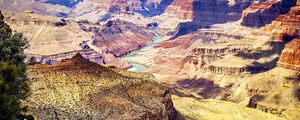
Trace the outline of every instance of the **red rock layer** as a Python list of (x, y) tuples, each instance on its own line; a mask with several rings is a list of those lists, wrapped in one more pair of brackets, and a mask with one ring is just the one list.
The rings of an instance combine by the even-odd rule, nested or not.
[(259, 11), (263, 11), (269, 8), (274, 4), (281, 1), (282, 0), (267, 0), (267, 1), (260, 3), (255, 3), (255, 2), (249, 7), (245, 10), (244, 11), (242, 16), (244, 17), (250, 14), (251, 13), (253, 13)]
[(194, 0), (174, 0), (171, 5), (167, 7), (166, 12), (167, 13), (172, 14), (180, 18), (185, 19), (192, 19), (193, 17), (193, 4)]
[(300, 70), (300, 39), (298, 38), (293, 40), (287, 44), (285, 46), (284, 50), (283, 50), (278, 63), (277, 65), (281, 67), (287, 68), (289, 69)]
[(264, 31), (271, 32), (273, 32), (273, 37), (276, 41), (277, 40), (289, 41), (295, 38), (299, 37), (300, 25), (300, 5), (299, 0), (298, 1), (298, 5), (291, 8), (289, 12), (289, 13), (282, 15), (278, 16), (275, 21), (271, 22), (273, 23), (269, 25), (264, 28)]
[(259, 3), (254, 3), (249, 7), (245, 10), (243, 12), (242, 19), (242, 23), (240, 24), (247, 26), (259, 27), (264, 26), (267, 24), (269, 24), (274, 20), (281, 14), (284, 14), (288, 12), (289, 8), (294, 6), (296, 5), (296, 1), (284, 0), (267, 0), (267, 1)]

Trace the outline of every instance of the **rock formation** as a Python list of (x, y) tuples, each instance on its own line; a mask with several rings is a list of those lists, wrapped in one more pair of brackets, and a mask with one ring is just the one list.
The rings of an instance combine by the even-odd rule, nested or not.
[(187, 0), (183, 1), (179, 0), (173, 0), (173, 1), (167, 8), (165, 12), (169, 14), (174, 15), (180, 18), (185, 19), (192, 19), (194, 17), (193, 14), (194, 12), (193, 11), (194, 7), (193, 9), (194, 0)]
[[(251, 5), (251, 1), (242, 1), (230, 2), (226, 0), (215, 0), (211, 1), (207, 0), (195, 0), (193, 1), (189, 1), (186, 3), (193, 4), (188, 7), (187, 8), (192, 11), (192, 15), (188, 15), (191, 17), (192, 21), (190, 22), (186, 22), (179, 24), (175, 35), (174, 38), (193, 32), (197, 31), (197, 29), (205, 28), (209, 28), (212, 25), (220, 23), (225, 23), (231, 21), (235, 21), (239, 20), (242, 15), (243, 10), (247, 8), (247, 7)], [(182, 3), (184, 1), (181, 1), (180, 5), (186, 5)], [(182, 10), (184, 14), (184, 12), (186, 8), (183, 10)]]
[(133, 24), (134, 23), (118, 20), (110, 20), (103, 26), (105, 27), (101, 29), (95, 34), (93, 44), (101, 49), (105, 52), (110, 53), (118, 57), (128, 53), (130, 51), (136, 50), (147, 45), (151, 44), (154, 38), (154, 34), (151, 34), (147, 29)]
[(242, 22), (241, 24), (246, 26), (259, 27), (264, 26), (267, 24), (269, 24), (274, 20), (281, 14), (284, 14), (288, 12), (290, 8), (296, 5), (296, 1), (294, 0), (266, 0), (266, 1), (259, 3), (255, 3), (253, 4), (243, 12)]
[(286, 14), (281, 15), (276, 18), (277, 19), (273, 21), (272, 24), (268, 25), (264, 28), (266, 32), (270, 32), (273, 34), (273, 38), (276, 40), (280, 40), (288, 42), (289, 41), (295, 38), (299, 37), (300, 20), (300, 16), (299, 11), (300, 13), (300, 6), (298, 2), (298, 5), (295, 6), (289, 9), (291, 10)]
[(103, 25), (96, 24), (86, 21), (79, 21), (60, 19), (56, 17), (48, 16), (44, 16), (30, 12), (17, 14), (6, 12), (7, 16), (6, 20), (8, 23), (15, 31), (25, 33), (30, 45), (26, 52), (28, 55), (28, 60), (34, 57), (38, 62), (45, 63), (57, 63), (63, 59), (72, 57), (79, 52), (87, 58), (94, 62), (101, 64), (111, 64), (121, 68), (128, 68), (131, 66), (126, 61), (116, 58), (147, 45), (152, 43), (154, 36), (148, 28), (139, 26), (129, 22), (118, 20), (112, 20)]
[(281, 54), (279, 61), (277, 64), (278, 66), (290, 69), (299, 70), (300, 70), (300, 39), (295, 39), (285, 45), (285, 47)]
[(35, 119), (164, 119), (164, 120), (176, 118), (176, 114), (171, 100), (171, 96), (167, 89), (166, 89), (151, 79), (154, 78), (144, 73), (133, 73), (115, 68), (111, 67), (105, 67), (91, 62), (83, 58), (81, 55), (78, 54), (72, 58), (63, 60), (61, 63), (54, 65), (47, 65), (37, 64), (28, 67), (28, 72), (30, 79), (31, 94), (27, 100), (22, 103), (28, 105), (30, 114), (34, 115)]

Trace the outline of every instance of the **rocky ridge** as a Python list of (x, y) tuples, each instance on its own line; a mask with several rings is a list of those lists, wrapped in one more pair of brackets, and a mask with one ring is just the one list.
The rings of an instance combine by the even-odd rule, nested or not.
[(166, 89), (155, 82), (151, 76), (141, 73), (134, 73), (111, 67), (105, 67), (91, 62), (83, 58), (81, 55), (78, 54), (72, 58), (63, 60), (61, 63), (54, 65), (46, 65), (38, 64), (27, 67), (30, 80), (31, 94), (29, 98), (23, 103), (29, 106), (29, 112), (37, 119), (172, 119), (176, 118), (176, 113), (173, 107), (170, 94)]

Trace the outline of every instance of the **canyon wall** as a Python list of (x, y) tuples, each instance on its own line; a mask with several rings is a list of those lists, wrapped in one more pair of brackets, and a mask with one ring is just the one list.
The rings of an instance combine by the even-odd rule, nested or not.
[[(240, 19), (242, 15), (243, 10), (247, 8), (247, 7), (251, 5), (251, 1), (242, 1), (230, 2), (226, 0), (225, 1), (221, 0), (213, 0), (215, 1), (207, 0), (196, 0), (187, 3), (192, 3), (192, 6), (189, 6), (192, 11), (192, 15), (188, 16), (193, 20), (189, 22), (180, 23), (177, 28), (176, 35), (172, 38), (174, 39), (180, 36), (193, 32), (197, 31), (199, 29), (204, 28), (208, 28), (215, 24), (225, 23), (231, 21), (236, 21)], [(184, 9), (183, 12), (184, 14)]]
[(295, 0), (266, 0), (266, 1), (259, 3), (255, 3), (253, 4), (243, 12), (242, 22), (241, 24), (246, 26), (255, 27), (261, 27), (271, 23), (272, 21), (276, 19), (279, 15), (288, 13), (289, 9), (297, 4)]
[(295, 39), (285, 45), (285, 47), (281, 54), (281, 56), (278, 63), (277, 64), (278, 66), (290, 69), (297, 70), (299, 71), (300, 69), (300, 39)]
[(173, 0), (173, 1), (166, 9), (165, 13), (166, 13), (177, 16), (178, 17), (184, 19), (192, 19), (193, 17), (193, 15), (194, 11), (193, 13), (194, 5), (193, 7), (194, 1), (195, 0), (187, 0), (183, 1), (179, 0)]

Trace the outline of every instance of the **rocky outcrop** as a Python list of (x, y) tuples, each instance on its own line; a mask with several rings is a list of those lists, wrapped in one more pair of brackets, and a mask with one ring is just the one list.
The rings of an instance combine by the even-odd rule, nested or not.
[(236, 52), (244, 50), (245, 49), (237, 48), (232, 48), (227, 47), (223, 48), (195, 48), (193, 49), (193, 53), (194, 55), (207, 56), (220, 56), (230, 53), (236, 53)]
[(278, 66), (283, 67), (288, 69), (299, 70), (300, 70), (300, 39), (295, 39), (285, 45), (285, 47), (281, 54), (279, 61), (277, 64)]
[(274, 20), (281, 14), (284, 14), (288, 12), (290, 8), (296, 5), (296, 1), (294, 0), (266, 0), (266, 1), (259, 3), (255, 3), (253, 4), (243, 12), (242, 22), (241, 24), (246, 26), (257, 27), (266, 26), (264, 25), (269, 24)]
[(28, 67), (28, 73), (30, 80), (31, 95), (29, 97), (23, 104), (28, 105), (29, 111), (36, 119), (162, 119), (164, 120), (176, 118), (176, 113), (172, 103), (170, 94), (167, 89), (155, 82), (151, 76), (148, 77), (111, 67), (106, 67), (90, 62), (82, 57), (82, 56), (78, 54), (70, 59), (64, 59), (60, 64), (50, 65), (37, 64)]

